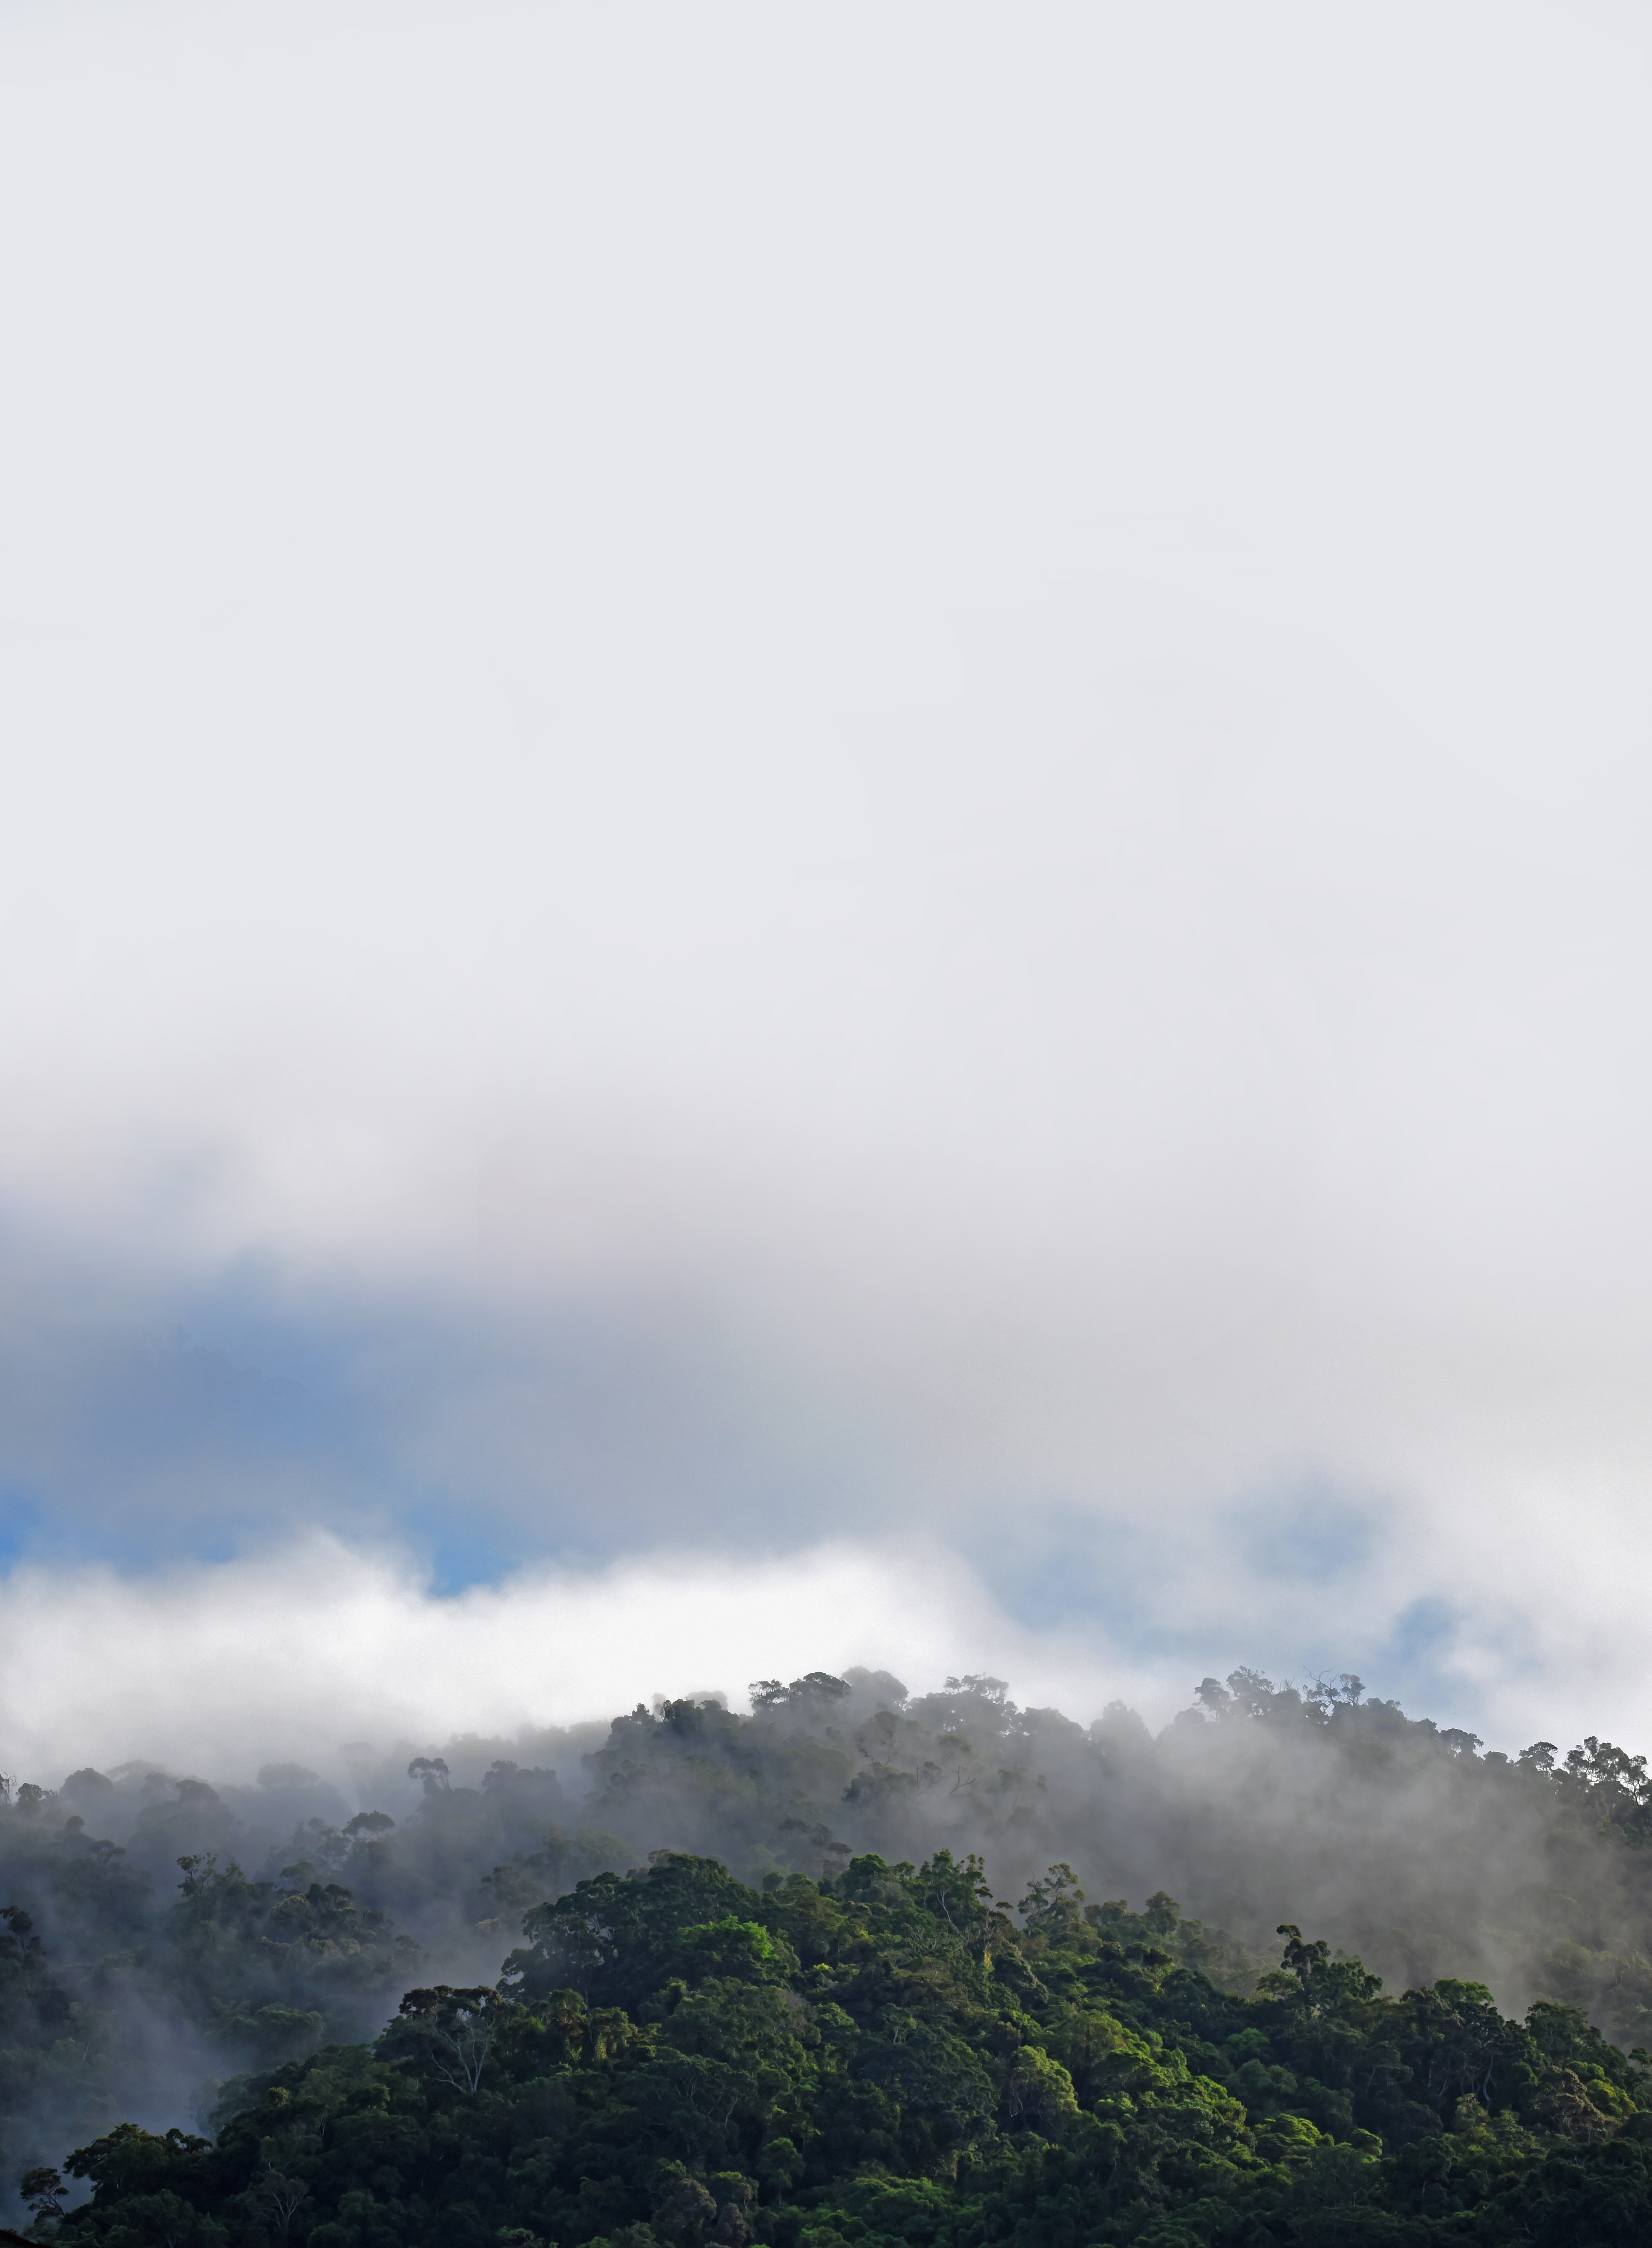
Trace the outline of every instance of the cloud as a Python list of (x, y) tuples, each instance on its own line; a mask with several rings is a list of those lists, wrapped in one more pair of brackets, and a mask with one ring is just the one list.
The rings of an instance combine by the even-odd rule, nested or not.
[(16, 17), (0, 33), (0, 193), (30, 217), (0, 254), (20, 348), (0, 368), (0, 417), (17, 432), (0, 550), (0, 726), (13, 750), (0, 850), (0, 1201), (10, 1217), (0, 1311), (0, 1536), (65, 1585), (215, 1553), (228, 1614), (239, 1563), (318, 1525), (416, 1555), (449, 1587), (550, 1558), (806, 1551), (900, 1532), (945, 1546), (1033, 1635), (1102, 1635), (1110, 1662), (1353, 1666), (1510, 1725), (1546, 1692), (1595, 1725), (1641, 1721), (1632, 1584), (1644, 1564), (1649, 1240), (1643, 613), (1652, 322), (1621, 282), (1647, 191), (1645, 26), (1626, 11), (1214, 10), (768, 13), (258, 5)]
[[(1137, 1615), (1100, 1603), (1025, 1607), (1005, 1598), (990, 1559), (974, 1566), (944, 1541), (918, 1532), (737, 1555), (684, 1546), (578, 1570), (539, 1562), (442, 1598), (408, 1555), (312, 1532), (255, 1555), (128, 1571), (22, 1561), (0, 1583), (0, 1767), (50, 1785), (86, 1764), (107, 1769), (137, 1758), (223, 1780), (247, 1780), (264, 1764), (297, 1759), (345, 1781), (361, 1748), (429, 1750), (459, 1732), (511, 1737), (527, 1727), (607, 1718), (652, 1696), (716, 1692), (741, 1705), (750, 1680), (821, 1668), (895, 1668), (916, 1692), (970, 1670), (1004, 1676), (1023, 1706), (1059, 1707), (1084, 1724), (1121, 1698), (1160, 1725), (1189, 1703), (1197, 1678), (1258, 1654), (1278, 1677), (1357, 1669), (1444, 1722), (1474, 1721), (1493, 1746), (1599, 1730), (1602, 1701), (1644, 1719), (1644, 1687), (1619, 1649), (1553, 1632), (1540, 1639), (1520, 1612), (1498, 1614), (1495, 1583), (1454, 1613), (1443, 1602), (1416, 1601), (1390, 1626), (1379, 1587), (1329, 1614), (1184, 1552), (1176, 1572), (1175, 1542), (1148, 1546), (1123, 1587)], [(1635, 1603), (1631, 1587), (1601, 1612), (1627, 1632)], [(1317, 1631), (1305, 1662), (1287, 1653)], [(1073, 1544), (1059, 1566), (1074, 1573)]]
[(919, 1683), (1018, 1656), (1032, 1687), (1096, 1696), (1103, 1675), (1090, 1655), (1071, 1645), (1052, 1653), (1008, 1621), (957, 1561), (921, 1541), (881, 1551), (828, 1545), (784, 1560), (665, 1553), (582, 1575), (547, 1569), (438, 1600), (407, 1565), (315, 1535), (256, 1562), (188, 1566), (134, 1580), (89, 1569), (70, 1579), (24, 1566), (0, 1587), (0, 1695), (7, 1711), (6, 1767), (58, 1779), (75, 1765), (115, 1765), (138, 1757), (226, 1779), (249, 1779), (263, 1763), (298, 1756), (330, 1772), (340, 1770), (346, 1732), (387, 1751), (399, 1740), (428, 1747), (458, 1731), (511, 1734), (526, 1726), (607, 1717), (655, 1695), (714, 1691), (743, 1704), (750, 1677), (874, 1660), (897, 1647)]

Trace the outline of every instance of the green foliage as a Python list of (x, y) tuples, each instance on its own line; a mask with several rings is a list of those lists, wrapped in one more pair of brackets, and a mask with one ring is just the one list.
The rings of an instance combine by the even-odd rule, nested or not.
[(882, 2241), (921, 2248), (1139, 2244), (1141, 2248), (1422, 2248), (1425, 2243), (1623, 2248), (1652, 2237), (1652, 2089), (1644, 2063), (1611, 2046), (1577, 2010), (1544, 2001), (1514, 2021), (1474, 1982), (1443, 1980), (1389, 1998), (1364, 1968), (1287, 1924), (1281, 1962), (1249, 1997), (1220, 1986), (1170, 1948), (1183, 1922), (1172, 1898), (1088, 1908), (1065, 1863), (1031, 1883), (1019, 1924), (992, 1902), (979, 1864), (943, 1853), (916, 1867), (862, 1854), (834, 1881), (794, 1874), (758, 1891), (709, 1859), (664, 1850), (628, 1876), (598, 1874), (531, 1912), (504, 1987), (417, 1989), (374, 2046), (334, 2046), (263, 2073), (221, 2122), (216, 2141), (120, 2125), (66, 2158), (91, 2197), (61, 2218), (56, 2173), (37, 2176), (50, 2235), (65, 2248), (297, 2242), (315, 2248), (857, 2248)]
[(0, 1910), (0, 2149), (12, 2183), (18, 2169), (38, 2171), (65, 2131), (94, 2135), (136, 2091), (171, 2090), (182, 2059), (181, 2099), (208, 2074), (269, 2066), (314, 2049), (331, 2034), (361, 2035), (381, 2022), (419, 1961), (419, 1946), (396, 1936), (385, 1913), (359, 1908), (348, 1888), (307, 1878), (310, 1867), (290, 1868), (288, 1880), (256, 1880), (209, 1851), (182, 1856), (172, 1902), (157, 1907), (149, 1884), (127, 1868), (120, 1847), (86, 1839), (79, 1818), (52, 1829), (37, 1813), (13, 1861), (74, 1964), (59, 1966), (31, 1913), (17, 1904)]
[(544, 2248), (850, 2248), (874, 2239), (1081, 2248), (1100, 2242), (1402, 2240), (1450, 2223), (1464, 2238), (1613, 2238), (1602, 2210), (1640, 2208), (1643, 2064), (1621, 2051), (1652, 2043), (1652, 1790), (1643, 1760), (1594, 1735), (1568, 1752), (1541, 1741), (1513, 1759), (1367, 1696), (1357, 1677), (1299, 1689), (1237, 1670), (1157, 1737), (1117, 1704), (1086, 1730), (971, 1675), (919, 1697), (881, 1673), (757, 1682), (750, 1717), (709, 1700), (665, 1702), (584, 1733), (400, 1751), (350, 1805), (299, 1765), (272, 1765), (239, 1792), (133, 1768), (0, 1796), (0, 2195), (31, 2176), (0, 2220), (52, 2225), (65, 2147), (93, 2155), (130, 2115), (209, 2123), (216, 2143), (143, 2153), (154, 2176), (70, 2183), (113, 2212), (98, 2238), (339, 2243), (511, 2238)]

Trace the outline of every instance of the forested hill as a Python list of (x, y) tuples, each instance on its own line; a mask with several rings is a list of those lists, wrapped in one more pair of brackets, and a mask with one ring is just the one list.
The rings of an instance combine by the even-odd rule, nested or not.
[[(778, 1874), (753, 1891), (711, 1861), (664, 1851), (641, 1872), (601, 1874), (531, 1912), (498, 1986), (416, 1988), (377, 2043), (332, 2048), (233, 2087), (205, 2136), (120, 2126), (24, 2181), (45, 2238), (97, 2248), (211, 2248), (298, 2240), (321, 2248), (965, 2248), (1138, 2242), (1144, 2248), (1411, 2248), (1431, 2242), (1584, 2248), (1652, 2238), (1652, 2071), (1602, 2039), (1576, 2012), (1539, 2001), (1522, 2025), (1503, 2018), (1481, 1985), (1456, 1980), (1385, 2000), (1374, 1977), (1285, 1927), (1282, 1964), (1244, 1998), (1178, 1960), (1173, 1907), (1086, 1906), (1065, 1867), (1032, 1886), (1012, 1922), (970, 1863), (941, 1852), (919, 1869), (862, 1854), (829, 1883)], [(65, 2183), (92, 2191), (65, 2214)]]
[[(549, 2071), (547, 1958), (586, 2010), (549, 2107), (571, 2129), (602, 2083), (611, 2128), (690, 2176), (714, 2205), (675, 2231), (634, 2177), (626, 2201), (517, 2231), (571, 2247), (647, 2223), (662, 2248), (798, 2239), (792, 2217), (838, 2188), (805, 2161), (794, 2195), (757, 2164), (781, 2130), (748, 2111), (723, 2150), (689, 2151), (616, 2118), (675, 2053), (675, 1988), (747, 1982), (809, 2032), (791, 2094), (894, 2101), (870, 2140), (832, 2139), (844, 2178), (878, 2167), (950, 2195), (945, 2224), (963, 2224), (950, 2164), (999, 2163), (991, 2191), (1069, 2139), (1011, 2088), (1018, 2054), (1048, 2056), (1091, 2124), (1111, 2094), (1058, 2039), (1060, 2007), (1098, 2009), (1174, 2080), (1184, 2055), (1197, 2135), (1229, 2117), (1223, 2162), (1292, 2166), (1323, 2144), (1360, 2154), (1359, 2206), (1424, 2141), (1531, 2168), (1546, 2148), (1635, 2148), (1641, 2065), (1623, 2057), (1652, 2038), (1652, 1797), (1643, 1762), (1599, 1739), (1505, 1757), (1364, 1696), (1356, 1679), (1302, 1692), (1242, 1671), (1201, 1685), (1191, 1709), (1156, 1737), (1119, 1704), (1086, 1728), (1052, 1710), (1018, 1710), (999, 1682), (974, 1676), (915, 1697), (883, 1673), (759, 1683), (749, 1717), (703, 1700), (641, 1707), (608, 1726), (357, 1753), (348, 1786), (287, 1765), (241, 1788), (140, 1765), (9, 1786), (0, 1819), (0, 2186), (91, 2148), (106, 2210), (161, 2156), (147, 2138), (94, 2154), (117, 2124), (188, 2130), (219, 2117), (218, 2153), (173, 2144), (167, 2190), (242, 2238), (388, 2240), (471, 2238), (427, 2230), (452, 2177), (396, 2231), (325, 2231), (319, 2175), (286, 2221), (253, 2217), (226, 2162), (243, 2098), (269, 2123), (270, 2101), (369, 2101), (423, 2133)], [(577, 1922), (600, 1950), (620, 1902), (661, 1895), (660, 1852), (726, 1866), (730, 1916), (792, 1946), (778, 1969), (672, 1964), (648, 1986), (566, 1949)], [(856, 2029), (904, 2053), (924, 2025), (970, 2053), (992, 2101), (942, 2127), (867, 2046), (821, 2045), (819, 1970), (862, 1977), (838, 2004)], [(444, 1986), (483, 1992), (491, 2071), (463, 2094), (415, 2060), (454, 2029), (453, 1999), (402, 2000)], [(1134, 2140), (1106, 2171), (1114, 2234), (1176, 2197)], [(1442, 2009), (1497, 2060), (1460, 2132), (1458, 2062), (1426, 2060)], [(929, 2012), (915, 1935), (961, 1944), (941, 2013)], [(780, 1898), (834, 1919), (833, 1945), (816, 1957), (777, 1920)], [(1011, 1910), (959, 1903), (947, 1874), (974, 1854)], [(1336, 1991), (1336, 2063), (1300, 2044)], [(1262, 2144), (1275, 2112), (1313, 2129), (1276, 2159)], [(718, 2200), (716, 2162), (746, 2180), (751, 2202)], [(831, 2221), (849, 2241), (880, 2229), (844, 2206)], [(888, 1936), (900, 1952), (874, 1970), (860, 1950)], [(1283, 1970), (1278, 1927), (1303, 1931)], [(518, 2223), (490, 2203), (490, 2240)]]

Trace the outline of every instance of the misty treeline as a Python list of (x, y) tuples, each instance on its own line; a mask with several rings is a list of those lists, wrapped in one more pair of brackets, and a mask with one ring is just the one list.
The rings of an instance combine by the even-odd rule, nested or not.
[[(1196, 2241), (1413, 2238), (1347, 2225), (1524, 2211), (1511, 2238), (1648, 2238), (1576, 2228), (1623, 2164), (1644, 2164), (1645, 2042), (1652, 2020), (1652, 1793), (1643, 1761), (1598, 1739), (1505, 1757), (1365, 1695), (1358, 1679), (1280, 1689), (1251, 1670), (1201, 1683), (1193, 1706), (1156, 1737), (1120, 1703), (1086, 1729), (974, 1676), (915, 1697), (886, 1673), (757, 1682), (749, 1717), (708, 1699), (643, 1705), (609, 1725), (340, 1752), (349, 1786), (290, 1764), (231, 1787), (139, 1764), (5, 1786), (0, 1813), (0, 2174), (8, 2189), (27, 2174), (42, 2235), (92, 2186), (63, 2236), (125, 2243), (493, 2241), (642, 2248), (828, 2248), (872, 2237)], [(1546, 2232), (1533, 2192), (1571, 2211), (1572, 2232)], [(343, 2117), (375, 2119), (346, 2161)]]

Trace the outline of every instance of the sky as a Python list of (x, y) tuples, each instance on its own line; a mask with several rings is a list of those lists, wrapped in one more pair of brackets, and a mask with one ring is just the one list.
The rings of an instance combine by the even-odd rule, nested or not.
[(646, 0), (3, 0), (0, 41), (0, 1691), (6, 1770), (147, 1755), (226, 1771), (332, 1739), (598, 1717), (638, 1699), (864, 1661), (923, 1686), (984, 1667), (1086, 1720), (1119, 1695), (1162, 1723), (1206, 1672), (1341, 1673), (1501, 1746), (1587, 1730), (1652, 1745), (1643, 1589), (1652, 1557), (1649, 559), (1652, 28), (1628, 4), (1409, 4), (655, 5)]

